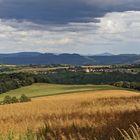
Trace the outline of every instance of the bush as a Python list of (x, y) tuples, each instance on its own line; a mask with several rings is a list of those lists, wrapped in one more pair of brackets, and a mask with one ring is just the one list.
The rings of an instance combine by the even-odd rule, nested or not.
[(12, 103), (18, 103), (19, 101), (16, 97), (12, 97), (11, 100)]
[(15, 97), (5, 96), (4, 101), (3, 99), (3, 104), (9, 104), (18, 103), (20, 101)]
[(25, 95), (24, 94), (22, 95), (21, 96), (19, 100), (22, 104), (22, 102), (27, 102), (31, 101), (31, 99)]
[(21, 102), (19, 103), (27, 102), (31, 101), (31, 99), (25, 95), (24, 94), (22, 95), (21, 96), (18, 100), (17, 97), (13, 96), (15, 97), (5, 96), (4, 100), (0, 103), (1, 104), (12, 104), (17, 103)]
[(11, 104), (12, 102), (12, 98), (9, 96), (5, 96), (4, 101), (3, 99), (3, 104)]
[(112, 85), (119, 87), (126, 88), (137, 90), (139, 90), (140, 92), (140, 83), (134, 82), (126, 82), (120, 81), (122, 82), (117, 82)]

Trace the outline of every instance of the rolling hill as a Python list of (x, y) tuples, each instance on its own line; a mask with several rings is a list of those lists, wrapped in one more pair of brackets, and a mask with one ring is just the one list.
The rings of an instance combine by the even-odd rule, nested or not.
[(66, 54), (68, 53), (60, 54), (44, 53), (32, 52), (20, 52), (20, 53), (2, 54), (0, 54), (0, 63), (3, 64), (14, 64), (18, 65), (31, 64), (36, 64), (34, 65), (41, 64), (77, 64), (81, 65), (86, 64), (96, 64), (100, 65), (107, 64), (127, 64), (136, 63), (140, 63), (140, 55), (132, 54), (111, 55), (110, 54), (108, 55), (103, 54), (90, 56), (85, 56), (77, 54)]

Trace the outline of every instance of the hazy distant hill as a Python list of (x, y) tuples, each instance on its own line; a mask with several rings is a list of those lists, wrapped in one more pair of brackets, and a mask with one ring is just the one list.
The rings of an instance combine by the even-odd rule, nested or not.
[(113, 54), (106, 52), (107, 53), (97, 54), (93, 56), (112, 56)]
[(140, 55), (131, 54), (113, 55), (108, 53), (108, 54), (98, 55), (90, 56), (84, 56), (77, 54), (58, 54), (46, 53), (30, 52), (20, 52), (20, 53), (2, 54), (0, 54), (0, 63), (3, 64), (19, 64), (17, 65), (26, 64), (125, 64), (136, 63), (140, 63)]

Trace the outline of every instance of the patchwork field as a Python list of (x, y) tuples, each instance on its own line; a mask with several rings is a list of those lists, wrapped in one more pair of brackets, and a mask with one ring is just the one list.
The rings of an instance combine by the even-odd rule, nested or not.
[(4, 100), (2, 99), (7, 95), (19, 97), (20, 96), (23, 94), (27, 95), (28, 97), (32, 97), (49, 96), (61, 94), (72, 93), (84, 91), (92, 91), (103, 90), (107, 90), (118, 89), (118, 88), (113, 86), (107, 85), (60, 85), (41, 83), (36, 83), (38, 84), (34, 84), (30, 86), (24, 87), (14, 90), (11, 91), (0, 95), (0, 100)]
[[(116, 128), (121, 128), (128, 129), (130, 124), (136, 123), (140, 126), (140, 93), (131, 91), (119, 90), (111, 90), (89, 91), (83, 91), (79, 93), (73, 91), (72, 86), (70, 86), (71, 91), (76, 94), (64, 94), (57, 96), (52, 96), (33, 98), (32, 102), (20, 104), (4, 105), (0, 106), (0, 129), (3, 134), (8, 132), (12, 130), (18, 134), (22, 134), (28, 129), (26, 128), (31, 128), (35, 132), (41, 133), (46, 139), (51, 140), (55, 139), (62, 140), (93, 140), (94, 136), (99, 140), (108, 140), (111, 136), (115, 136), (116, 138), (121, 139)], [(31, 87), (26, 87), (25, 90), (30, 96), (36, 91), (28, 90)], [(89, 88), (84, 90), (91, 90)], [(61, 88), (60, 89), (59, 93), (61, 93)], [(70, 90), (65, 90), (68, 92)], [(13, 90), (13, 94), (15, 94)], [(32, 93), (29, 92), (32, 91)]]

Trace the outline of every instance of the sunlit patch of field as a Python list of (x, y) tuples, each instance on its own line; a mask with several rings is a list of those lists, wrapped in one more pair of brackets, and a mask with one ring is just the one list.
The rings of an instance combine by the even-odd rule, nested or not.
[[(140, 124), (140, 119), (138, 115), (140, 115), (140, 93), (131, 91), (117, 90), (106, 90), (104, 91), (87, 91), (75, 94), (68, 94), (56, 96), (41, 97), (32, 99), (32, 102), (26, 103), (21, 104), (5, 105), (0, 106), (0, 132), (5, 133), (12, 130), (18, 133), (24, 133), (28, 128), (32, 128), (36, 133), (40, 127), (41, 129), (44, 125), (44, 121), (48, 125), (49, 123), (49, 129), (52, 129), (60, 135), (71, 135), (73, 134), (75, 130), (84, 135), (86, 133), (92, 135), (94, 129), (95, 133), (99, 138), (99, 134), (103, 130), (108, 126), (109, 130), (119, 126), (118, 125), (121, 118), (122, 120), (120, 127), (128, 127), (128, 125), (134, 122)], [(77, 128), (73, 131), (73, 125)], [(124, 113), (127, 113), (124, 118)], [(130, 113), (133, 112), (134, 114)]]

